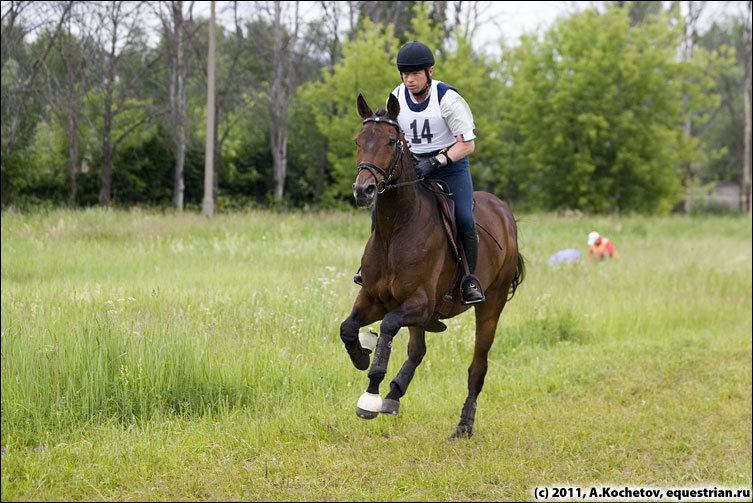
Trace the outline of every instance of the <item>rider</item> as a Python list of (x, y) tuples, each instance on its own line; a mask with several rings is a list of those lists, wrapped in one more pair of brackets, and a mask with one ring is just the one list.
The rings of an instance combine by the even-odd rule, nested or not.
[[(403, 81), (392, 93), (399, 99), (400, 111), (397, 120), (405, 134), (412, 153), (419, 160), (414, 166), (418, 177), (424, 178), (430, 175), (432, 179), (443, 180), (448, 186), (455, 204), (455, 217), (459, 238), (464, 249), (470, 274), (474, 274), (478, 255), (478, 237), (473, 216), (473, 190), (468, 157), (474, 150), (474, 125), (472, 113), (467, 103), (455, 89), (440, 81), (430, 79), (433, 73), (435, 60), (431, 49), (422, 42), (412, 41), (402, 47), (397, 56), (397, 66)], [(465, 304), (484, 302), (484, 296), (473, 281), (463, 281), (462, 300)], [(356, 274), (353, 281), (362, 286), (361, 274)]]

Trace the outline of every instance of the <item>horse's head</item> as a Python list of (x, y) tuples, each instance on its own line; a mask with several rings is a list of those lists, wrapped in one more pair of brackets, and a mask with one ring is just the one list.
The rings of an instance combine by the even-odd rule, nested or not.
[(354, 197), (357, 205), (363, 207), (372, 205), (375, 201), (377, 194), (382, 192), (388, 188), (389, 184), (397, 180), (401, 174), (400, 166), (406, 146), (402, 130), (397, 122), (400, 106), (394, 95), (390, 94), (386, 109), (379, 109), (375, 115), (360, 93), (357, 100), (358, 113), (363, 120), (363, 127), (355, 139), (358, 149), (357, 159), (358, 163), (358, 173), (353, 188)]

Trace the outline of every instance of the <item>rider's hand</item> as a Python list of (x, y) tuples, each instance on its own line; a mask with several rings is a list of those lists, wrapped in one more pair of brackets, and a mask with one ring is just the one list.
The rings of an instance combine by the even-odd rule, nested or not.
[(419, 178), (424, 178), (433, 172), (437, 169), (443, 165), (437, 156), (433, 156), (433, 157), (419, 161), (414, 168), (416, 172), (416, 176)]

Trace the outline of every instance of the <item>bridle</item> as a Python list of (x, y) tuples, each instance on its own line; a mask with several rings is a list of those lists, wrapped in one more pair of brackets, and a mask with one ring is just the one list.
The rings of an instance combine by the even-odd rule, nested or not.
[[(390, 166), (387, 171), (373, 163), (369, 162), (360, 162), (357, 167), (358, 174), (362, 170), (367, 170), (374, 177), (376, 184), (378, 195), (392, 188), (405, 184), (390, 184), (395, 173), (395, 171), (403, 155), (404, 145), (402, 140), (398, 139), (396, 145), (396, 149), (394, 157)], [(384, 123), (390, 124), (396, 128), (399, 134), (403, 132), (400, 126), (396, 121), (386, 118), (377, 116), (368, 118), (363, 121), (363, 125), (369, 122)], [(376, 173), (380, 173), (383, 177), (381, 181), (377, 178)]]

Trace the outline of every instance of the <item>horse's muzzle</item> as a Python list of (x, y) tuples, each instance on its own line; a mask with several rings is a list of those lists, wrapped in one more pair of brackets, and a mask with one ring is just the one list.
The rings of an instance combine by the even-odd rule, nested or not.
[(373, 205), (377, 194), (377, 188), (376, 184), (370, 181), (365, 183), (357, 181), (353, 185), (353, 193), (357, 207), (369, 207)]

